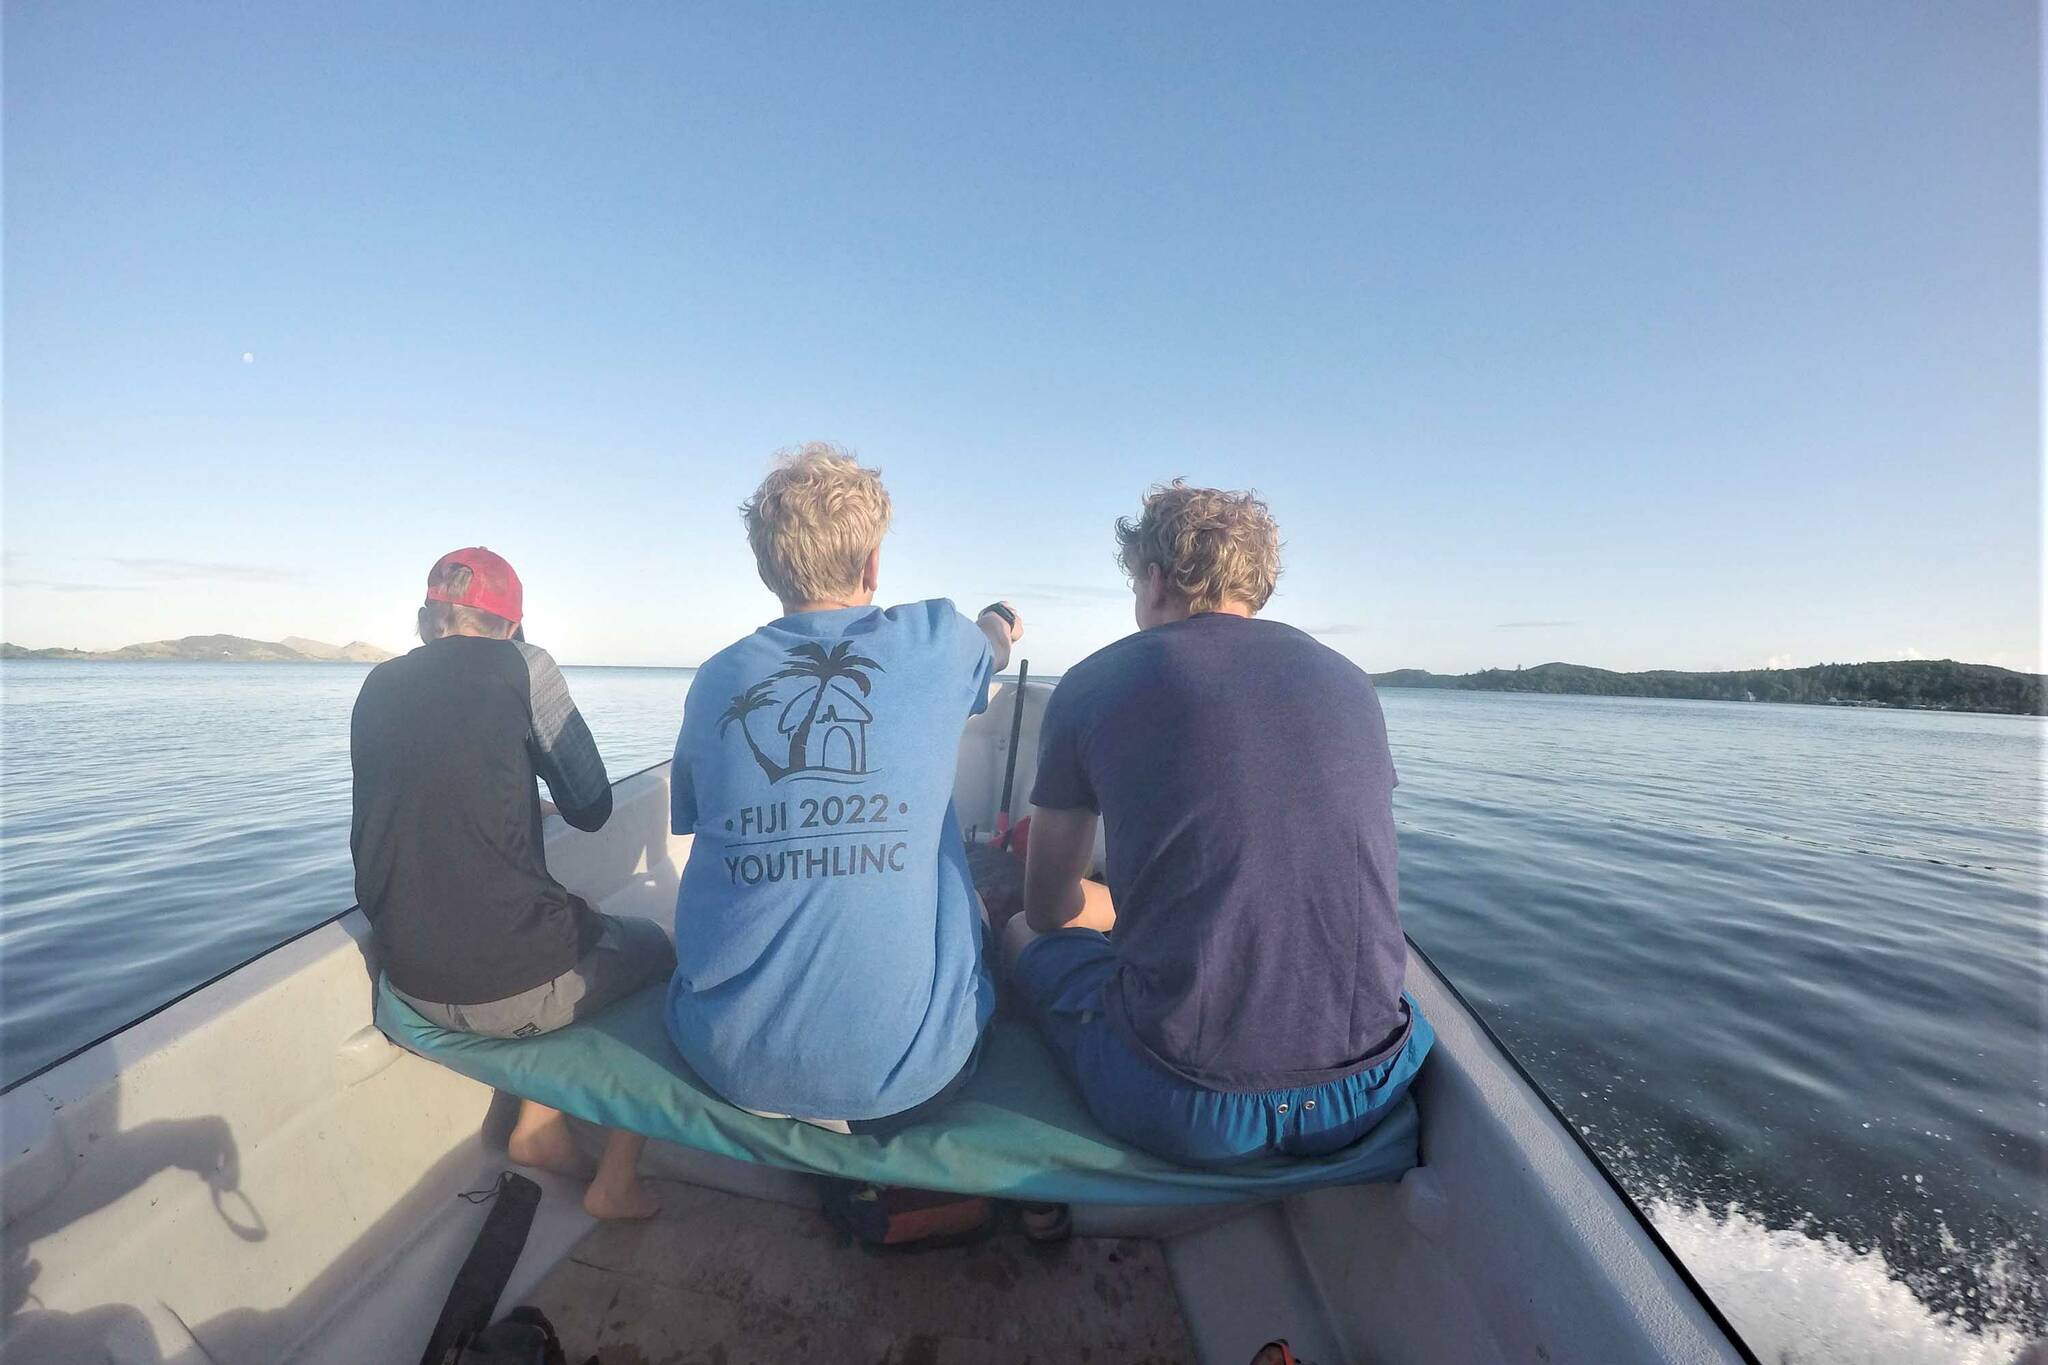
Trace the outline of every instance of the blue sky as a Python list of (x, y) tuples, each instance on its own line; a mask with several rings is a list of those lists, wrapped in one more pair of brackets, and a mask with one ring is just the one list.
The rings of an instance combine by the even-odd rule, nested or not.
[(1061, 668), (1131, 627), (1109, 527), (1157, 479), (1259, 488), (1287, 534), (1286, 576), (1271, 609), (1370, 666), (1452, 670), (1563, 659), (1613, 667), (1735, 667), (1926, 654), (2031, 666), (2040, 656), (2040, 35), (2033, 5), (925, 7), (9, 3), (5, 10), (5, 638), (92, 647), (213, 630), (404, 644), (426, 567), (441, 550), (480, 541), (508, 555), (527, 579), (531, 635), (569, 662), (693, 663), (775, 612), (754, 576), (734, 511), (779, 445), (835, 438), (883, 468), (897, 506), (883, 596), (1016, 600), (1035, 667)]

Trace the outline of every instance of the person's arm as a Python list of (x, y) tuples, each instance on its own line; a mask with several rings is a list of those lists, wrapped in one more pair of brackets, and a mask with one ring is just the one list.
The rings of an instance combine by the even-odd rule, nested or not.
[(1023, 632), (1020, 616), (1008, 602), (999, 602), (984, 608), (976, 620), (976, 624), (987, 638), (994, 658), (993, 672), (999, 673), (1006, 669), (1010, 659), (1012, 643), (1021, 639)]
[(1024, 907), (1025, 921), (1034, 932), (1043, 933), (1070, 927), (1094, 929), (1106, 933), (1114, 926), (1114, 907), (1106, 887), (1086, 879), (1094, 856), (1096, 812), (1085, 808), (1055, 809), (1033, 806), (1026, 863)]
[(610, 782), (590, 730), (578, 711), (559, 670), (546, 651), (523, 641), (516, 644), (526, 662), (529, 676), (530, 731), (528, 745), (537, 773), (547, 784), (551, 798), (566, 822), (578, 829), (591, 832), (603, 827), (613, 808)]
[(1038, 763), (1031, 793), (1032, 811), (1023, 900), (1024, 923), (1034, 932), (1043, 933), (1066, 927), (1092, 928), (1107, 933), (1115, 921), (1107, 888), (1085, 880), (1093, 861), (1099, 801), (1089, 774), (1087, 729), (1093, 719), (1084, 679), (1071, 676), (1054, 691), (1041, 721)]

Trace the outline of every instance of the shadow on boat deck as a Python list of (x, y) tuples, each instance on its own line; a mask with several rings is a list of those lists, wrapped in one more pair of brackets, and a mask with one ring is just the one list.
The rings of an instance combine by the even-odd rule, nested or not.
[[(38, 1243), (122, 1201), (167, 1171), (187, 1171), (206, 1188), (215, 1213), (234, 1238), (246, 1243), (264, 1242), (271, 1234), (260, 1211), (242, 1188), (240, 1150), (229, 1124), (220, 1116), (157, 1120), (120, 1130), (121, 1088), (115, 1077), (88, 1102), (50, 1127), (28, 1194), (11, 1192), (23, 1208), (0, 1229), (0, 1365), (117, 1358), (125, 1365), (150, 1365), (163, 1359), (149, 1314), (132, 1303), (111, 1303), (69, 1311), (47, 1307), (35, 1291), (45, 1265), (33, 1255)], [(91, 1182), (71, 1178), (88, 1151), (94, 1168)]]

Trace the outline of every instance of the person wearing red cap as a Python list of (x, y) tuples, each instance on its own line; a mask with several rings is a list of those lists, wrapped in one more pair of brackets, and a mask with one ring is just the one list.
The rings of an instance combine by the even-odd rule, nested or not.
[[(386, 987), (427, 1019), (445, 1028), (493, 1037), (522, 1038), (550, 1032), (655, 983), (667, 981), (675, 959), (666, 931), (651, 921), (605, 916), (550, 877), (544, 855), (539, 777), (567, 823), (586, 831), (600, 829), (612, 811), (610, 783), (597, 748), (551, 656), (522, 639), (523, 588), (510, 564), (486, 548), (454, 550), (434, 565), (418, 620), (422, 647), (379, 665), (366, 679), (352, 718), (353, 812), (351, 839), (358, 900), (371, 922)], [(643, 1136), (613, 1132), (583, 1203), (598, 1218), (646, 1218), (658, 1207), (636, 1174)], [(527, 1099), (507, 1146), (513, 1161), (574, 1174), (588, 1173), (561, 1113)]]

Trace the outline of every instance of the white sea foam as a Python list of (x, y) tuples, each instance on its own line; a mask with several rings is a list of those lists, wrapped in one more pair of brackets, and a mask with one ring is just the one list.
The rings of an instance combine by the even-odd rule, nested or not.
[[(1645, 1206), (1652, 1222), (1764, 1363), (1782, 1365), (2011, 1365), (2028, 1343), (2016, 1332), (1996, 1327), (1982, 1333), (1928, 1308), (1896, 1277), (1880, 1251), (1858, 1252), (1837, 1237), (1767, 1227), (1740, 1210), (1660, 1199)], [(1992, 1317), (2006, 1276), (1994, 1275), (1990, 1287)]]

